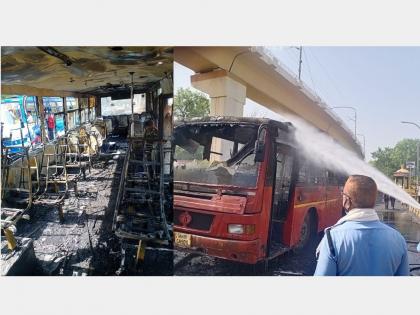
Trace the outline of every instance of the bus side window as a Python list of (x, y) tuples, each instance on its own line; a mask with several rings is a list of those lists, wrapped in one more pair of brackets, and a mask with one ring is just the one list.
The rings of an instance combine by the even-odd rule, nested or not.
[(26, 109), (26, 120), (32, 143), (35, 144), (41, 143), (41, 133), (39, 116), (38, 109), (36, 103), (36, 97), (32, 96), (30, 96), (26, 98), (25, 111)]
[(308, 183), (309, 173), (308, 164), (306, 161), (302, 160), (300, 166), (298, 176), (297, 183)]
[(326, 171), (327, 175), (327, 184), (330, 185), (337, 185), (338, 183), (337, 177), (336, 176), (332, 171), (328, 170)]
[(325, 184), (325, 174), (324, 170), (313, 163), (308, 163), (308, 170), (309, 168), (308, 175), (308, 179), (307, 183), (309, 184), (316, 185), (320, 185)]
[(78, 98), (74, 97), (66, 97), (65, 99), (66, 103), (67, 115), (67, 128), (68, 130), (72, 130), (76, 128), (76, 127), (80, 125), (79, 115), (78, 108)]
[(45, 126), (45, 130), (48, 135), (48, 140), (51, 141), (60, 136), (65, 135), (64, 112), (64, 102), (62, 97), (42, 97), (43, 102), (44, 106)]

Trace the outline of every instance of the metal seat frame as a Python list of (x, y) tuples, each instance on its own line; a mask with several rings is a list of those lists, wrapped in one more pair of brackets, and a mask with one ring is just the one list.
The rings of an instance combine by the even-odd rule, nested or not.
[[(66, 160), (67, 145), (62, 145), (59, 140), (56, 142), (45, 144), (42, 156), (42, 162), (41, 167), (44, 168), (44, 161), (46, 171), (43, 179), (44, 189), (35, 202), (36, 204), (40, 204), (44, 206), (58, 207), (60, 221), (64, 220), (63, 206), (64, 200), (68, 195), (69, 191), (69, 178), (67, 173)], [(53, 153), (47, 153), (52, 146)], [(64, 185), (64, 189), (60, 190), (60, 185)], [(51, 184), (53, 187), (53, 192), (50, 191)]]
[[(5, 234), (8, 244), (9, 250), (14, 250), (17, 245), (16, 240), (14, 237), (14, 228), (19, 220), (26, 217), (26, 213), (32, 207), (34, 195), (33, 188), (33, 184), (37, 183), (37, 190), (39, 190), (39, 174), (36, 156), (31, 157), (29, 153), (30, 147), (25, 147), (22, 129), (20, 129), (21, 145), (21, 152), (9, 154), (9, 148), (3, 145), (3, 123), (1, 123), (0, 139), (1, 167), (2, 172), (1, 185), (1, 197), (2, 201), (1, 214), (1, 219), (0, 223), (2, 232)], [(9, 197), (9, 192), (27, 193), (27, 198), (26, 196), (21, 200), (18, 201), (24, 205), (23, 207), (4, 207), (3, 202), (14, 204), (17, 204), (17, 199)], [(16, 169), (20, 170), (19, 184), (18, 187), (10, 187), (10, 174), (12, 169)], [(34, 170), (36, 178), (33, 182), (33, 176)], [(31, 165), (31, 161), (33, 161), (34, 166)], [(22, 188), (26, 184), (26, 188)], [(26, 174), (26, 182), (25, 179), (25, 172)]]

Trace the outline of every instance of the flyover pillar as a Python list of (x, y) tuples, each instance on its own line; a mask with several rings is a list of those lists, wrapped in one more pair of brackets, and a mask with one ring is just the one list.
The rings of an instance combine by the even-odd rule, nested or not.
[(214, 71), (203, 73), (199, 73), (191, 76), (191, 83), (193, 87), (209, 95), (210, 97), (210, 116), (229, 116), (242, 117), (246, 98), (246, 86), (241, 83), (230, 75), (226, 70), (215, 70)]
[[(246, 86), (231, 77), (227, 71), (223, 70), (215, 70), (210, 72), (196, 74), (191, 76), (191, 83), (193, 87), (209, 95), (210, 97), (210, 116), (226, 116), (243, 117), (243, 109), (246, 98)], [(231, 142), (217, 138), (212, 138), (211, 152), (217, 152), (220, 154), (211, 154), (210, 161), (225, 161), (229, 159), (233, 148)]]

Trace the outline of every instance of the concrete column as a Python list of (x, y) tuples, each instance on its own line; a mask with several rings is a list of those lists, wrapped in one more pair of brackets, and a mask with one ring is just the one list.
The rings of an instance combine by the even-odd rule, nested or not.
[[(216, 70), (210, 72), (198, 74), (191, 76), (191, 82), (193, 87), (209, 95), (210, 97), (210, 116), (228, 116), (243, 117), (243, 109), (246, 98), (246, 86), (241, 83), (230, 75), (226, 70)], [(225, 161), (229, 159), (232, 149), (232, 144), (225, 140), (213, 138), (212, 141), (211, 151), (220, 153), (222, 155), (212, 154), (211, 155), (210, 161)]]
[(210, 97), (210, 116), (230, 116), (243, 117), (243, 109), (246, 98), (246, 86), (241, 83), (230, 75), (226, 70), (215, 70), (210, 72), (196, 74), (191, 77), (191, 82), (193, 87), (209, 95)]

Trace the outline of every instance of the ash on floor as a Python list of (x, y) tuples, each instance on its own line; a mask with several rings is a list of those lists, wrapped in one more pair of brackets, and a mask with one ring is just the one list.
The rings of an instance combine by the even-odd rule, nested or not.
[[(117, 154), (104, 154), (105, 158), (95, 162), (86, 179), (78, 181), (78, 198), (72, 191), (66, 200), (63, 207), (65, 222), (60, 222), (57, 208), (35, 205), (29, 210), (30, 220), (26, 221), (22, 220), (18, 223), (16, 237), (33, 239), (33, 246), (36, 258), (36, 263), (29, 275), (64, 275), (69, 276), (98, 275), (115, 275), (120, 266), (121, 256), (121, 243), (112, 231), (113, 217), (124, 156)], [(162, 252), (152, 248), (146, 250), (145, 260), (140, 271), (128, 275), (165, 275), (172, 272), (172, 252)], [(8, 256), (2, 253), (3, 263)], [(122, 149), (120, 153), (124, 153)]]
[(72, 192), (65, 202), (63, 208), (65, 217), (64, 222), (60, 223), (57, 208), (35, 205), (30, 209), (30, 221), (20, 221), (17, 228), (18, 232), (17, 236), (33, 239), (33, 244), (38, 264), (35, 269), (34, 275), (111, 275), (118, 268), (119, 258), (119, 243), (113, 234), (111, 229), (115, 198), (109, 198), (116, 195), (118, 187), (118, 172), (122, 162), (122, 157), (98, 163), (86, 179), (78, 182), (78, 198)]

